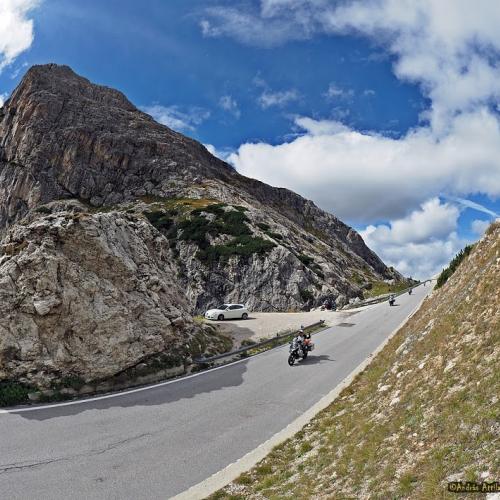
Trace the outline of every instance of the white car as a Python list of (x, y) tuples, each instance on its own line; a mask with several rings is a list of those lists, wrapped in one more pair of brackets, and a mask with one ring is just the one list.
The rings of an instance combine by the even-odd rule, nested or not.
[(208, 310), (205, 314), (205, 319), (217, 320), (221, 321), (225, 319), (238, 319), (236, 318), (247, 319), (248, 317), (248, 310), (246, 306), (242, 304), (223, 304), (216, 308)]

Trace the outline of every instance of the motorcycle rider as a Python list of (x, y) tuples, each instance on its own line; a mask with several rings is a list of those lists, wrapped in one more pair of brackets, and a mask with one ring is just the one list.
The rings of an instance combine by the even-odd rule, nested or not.
[(299, 332), (299, 338), (300, 338), (299, 342), (300, 342), (303, 349), (303, 350), (307, 349), (308, 344), (310, 343), (311, 336), (310, 332), (309, 334), (305, 333), (303, 325), (301, 325)]

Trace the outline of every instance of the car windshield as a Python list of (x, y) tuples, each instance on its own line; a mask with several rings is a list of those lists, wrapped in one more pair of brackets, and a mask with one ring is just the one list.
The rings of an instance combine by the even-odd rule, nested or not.
[(222, 305), (217, 308), (217, 309), (222, 310), (223, 310), (227, 309), (228, 305), (226, 304), (222, 304)]

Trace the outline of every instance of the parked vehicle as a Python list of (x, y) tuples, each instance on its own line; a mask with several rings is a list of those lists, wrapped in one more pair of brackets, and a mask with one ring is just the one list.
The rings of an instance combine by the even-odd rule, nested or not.
[(225, 319), (248, 319), (248, 314), (249, 312), (246, 306), (242, 304), (223, 304), (216, 308), (207, 311), (204, 316), (207, 319), (213, 320), (217, 320), (221, 321)]

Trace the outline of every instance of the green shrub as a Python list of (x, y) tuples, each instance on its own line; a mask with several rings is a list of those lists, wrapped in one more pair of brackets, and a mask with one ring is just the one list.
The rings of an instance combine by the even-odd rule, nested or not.
[(173, 220), (169, 216), (164, 213), (160, 211), (156, 211), (154, 212), (145, 212), (144, 216), (145, 215), (148, 220), (156, 229), (165, 231), (169, 229), (173, 224)]
[(223, 204), (214, 204), (204, 207), (195, 209), (190, 213), (194, 216), (198, 216), (202, 214), (200, 213), (211, 213), (217, 216), (221, 216), (225, 213), (223, 209), (226, 206)]
[(280, 234), (275, 232), (267, 231), (266, 234), (270, 237), (277, 240), (282, 240), (283, 238), (284, 237)]
[(231, 241), (223, 245), (215, 245), (199, 251), (197, 255), (200, 260), (210, 263), (228, 259), (231, 255), (238, 255), (244, 257), (248, 257), (253, 254), (263, 254), (269, 251), (276, 246), (273, 242), (258, 237), (254, 237), (247, 235), (243, 235), (235, 238)]
[(271, 228), (270, 227), (268, 224), (264, 223), (257, 223), (257, 227), (258, 227), (263, 231), (267, 231)]
[(45, 206), (41, 206), (36, 209), (36, 212), (43, 214), (48, 214), (52, 213), (50, 208), (49, 210), (49, 208)]
[(224, 212), (220, 219), (216, 219), (213, 223), (214, 228), (218, 229), (220, 233), (236, 236), (253, 234), (249, 228), (246, 223), (249, 221), (245, 214), (239, 211), (227, 211), (229, 212)]
[(57, 382), (56, 387), (63, 388), (71, 388), (77, 390), (78, 390), (85, 385), (85, 380), (82, 378), (78, 376), (74, 375), (67, 375), (69, 376), (62, 377), (58, 383)]
[(302, 254), (300, 254), (296, 256), (304, 265), (308, 266), (314, 262), (314, 260), (312, 257)]
[(313, 300), (314, 298), (314, 296), (310, 290), (306, 289), (300, 289), (299, 291), (301, 298), (304, 303), (306, 303)]
[(179, 239), (196, 243), (199, 248), (205, 248), (210, 245), (206, 236), (210, 229), (211, 224), (209, 220), (202, 216), (195, 216), (180, 222), (179, 227), (182, 231)]
[(325, 275), (324, 274), (319, 266), (317, 266), (313, 269), (317, 276), (324, 280), (325, 279)]
[[(234, 236), (251, 235), (251, 231), (246, 223), (249, 222), (245, 214), (240, 211), (224, 211), (221, 205), (212, 205), (203, 209), (196, 209), (191, 212), (191, 218), (185, 220), (181, 222), (179, 227), (183, 230), (180, 239), (194, 242), (202, 249), (208, 248), (209, 244), (207, 234), (214, 236), (225, 234)], [(206, 212), (215, 214), (216, 217), (212, 222), (200, 214)]]
[(449, 278), (455, 271), (463, 260), (469, 255), (473, 248), (473, 245), (467, 245), (464, 249), (460, 250), (460, 251), (452, 260), (447, 268), (443, 269), (437, 280), (436, 288), (439, 288), (443, 286)]
[(12, 381), (4, 381), (0, 383), (0, 406), (11, 406), (22, 403), (28, 401), (28, 393), (34, 389), (27, 385)]

